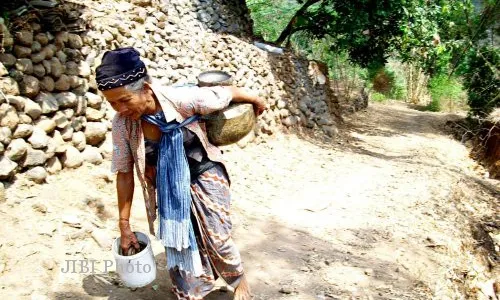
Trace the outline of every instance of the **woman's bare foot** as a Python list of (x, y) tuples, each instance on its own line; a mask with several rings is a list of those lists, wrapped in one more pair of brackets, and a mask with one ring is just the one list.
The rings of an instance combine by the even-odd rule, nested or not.
[(249, 300), (251, 299), (251, 295), (250, 288), (245, 276), (244, 275), (234, 293), (234, 300)]

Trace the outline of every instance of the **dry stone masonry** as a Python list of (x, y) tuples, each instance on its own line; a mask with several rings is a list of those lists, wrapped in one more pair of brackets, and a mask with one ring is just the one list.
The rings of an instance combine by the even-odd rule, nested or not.
[(47, 176), (66, 168), (77, 168), (85, 162), (97, 164), (110, 157), (111, 147), (110, 137), (111, 121), (115, 113), (98, 92), (94, 75), (104, 51), (118, 47), (133, 46), (141, 52), (151, 76), (164, 84), (195, 84), (197, 75), (206, 70), (215, 69), (227, 71), (233, 76), (235, 85), (257, 92), (267, 101), (269, 109), (260, 117), (254, 132), (240, 146), (252, 141), (257, 136), (272, 135), (283, 127), (301, 126), (321, 130), (332, 137), (336, 132), (335, 121), (332, 117), (332, 100), (327, 81), (310, 76), (311, 62), (289, 53), (278, 55), (269, 53), (254, 46), (251, 39), (251, 21), (244, 0), (166, 0), (159, 2), (148, 0), (116, 1), (109, 0), (97, 1), (86, 0), (75, 3), (61, 1), (56, 10), (70, 16), (80, 16), (82, 20), (70, 19), (72, 23), (65, 26), (53, 18), (59, 15), (47, 8), (38, 11), (38, 18), (25, 17), (26, 22), (12, 22), (20, 25), (13, 29), (1, 22), (2, 44), (0, 59), (0, 181), (11, 181), (16, 173), (23, 172), (35, 182), (43, 182)]

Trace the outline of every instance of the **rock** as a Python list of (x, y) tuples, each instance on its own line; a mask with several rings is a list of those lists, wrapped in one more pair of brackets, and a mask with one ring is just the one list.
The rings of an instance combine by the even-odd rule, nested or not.
[(42, 109), (39, 104), (35, 102), (30, 99), (26, 99), (25, 101), (24, 112), (26, 114), (34, 120), (38, 118), (42, 113)]
[(0, 62), (7, 68), (13, 67), (16, 63), (17, 60), (15, 56), (11, 54), (7, 53), (0, 53)]
[(335, 126), (331, 125), (332, 126), (322, 126), (322, 128), (323, 132), (327, 134), (328, 136), (333, 137), (337, 135), (338, 135), (338, 130)]
[(7, 95), (7, 101), (10, 105), (14, 106), (17, 111), (23, 111), (25, 103), (25, 101), (27, 98), (20, 96), (15, 96)]
[(92, 164), (98, 165), (102, 163), (103, 159), (99, 149), (95, 147), (89, 146), (88, 145), (82, 153), (83, 160)]
[(32, 63), (37, 64), (41, 63), (43, 61), (47, 58), (47, 51), (40, 51), (42, 52), (35, 53), (31, 55), (31, 59)]
[(41, 166), (37, 166), (27, 171), (25, 174), (27, 177), (29, 179), (39, 184), (44, 183), (48, 175), (46, 170), (42, 167)]
[(87, 144), (94, 146), (98, 145), (100, 143), (105, 139), (107, 130), (107, 126), (105, 124), (98, 122), (88, 122), (86, 125), (85, 133), (86, 139)]
[(37, 127), (33, 127), (33, 132), (31, 136), (28, 140), (28, 142), (32, 145), (34, 149), (41, 149), (46, 147), (48, 143), (49, 139), (49, 137), (44, 129)]
[(68, 146), (66, 151), (61, 158), (62, 163), (65, 168), (76, 168), (82, 165), (83, 161), (82, 155), (81, 154), (76, 148), (72, 146)]
[(59, 154), (66, 152), (67, 146), (61, 134), (58, 130), (55, 130), (53, 135), (52, 140), (54, 142), (55, 146), (55, 152)]
[(31, 124), (32, 122), (32, 118), (25, 113), (23, 112), (21, 113), (19, 113), (20, 124)]
[(59, 91), (68, 91), (70, 88), (70, 83), (68, 75), (62, 74), (59, 78), (55, 83), (55, 89)]
[(30, 57), (32, 52), (31, 48), (15, 45), (13, 51), (14, 55), (18, 58), (28, 58)]
[(45, 151), (32, 149), (31, 147), (28, 147), (25, 160), (20, 165), (24, 168), (34, 166), (40, 166), (44, 164), (46, 162), (47, 158), (44, 152)]
[(57, 51), (56, 54), (56, 56), (62, 64), (64, 64), (68, 61), (68, 57), (67, 57), (66, 53), (65, 53), (62, 51)]
[(50, 119), (42, 119), (38, 121), (37, 121), (35, 125), (36, 127), (41, 129), (45, 131), (48, 134), (52, 132), (53, 132), (56, 127), (56, 124), (54, 120)]
[(39, 33), (33, 38), (38, 42), (39, 42), (41, 46), (46, 46), (49, 42), (48, 36), (44, 33)]
[(15, 38), (17, 43), (21, 45), (31, 47), (32, 44), (34, 39), (33, 38), (33, 32), (31, 31), (20, 31), (15, 33)]
[[(46, 71), (42, 64), (37, 64), (33, 66), (33, 75), (40, 79), (43, 79), (46, 74)], [(40, 87), (43, 91), (42, 83), (40, 81)]]
[(12, 78), (8, 77), (1, 77), (0, 80), (0, 89), (4, 94), (9, 95), (20, 95), (20, 91), (18, 83)]
[(78, 64), (76, 62), (72, 61), (68, 61), (67, 63), (66, 61), (66, 74), (69, 75), (78, 75)]
[(298, 121), (296, 117), (294, 116), (289, 116), (283, 119), (282, 120), (283, 125), (290, 127), (296, 125)]
[(15, 68), (19, 71), (29, 75), (33, 73), (33, 64), (31, 60), (30, 59), (22, 58), (23, 59), (18, 59), (15, 65)]
[(77, 131), (79, 132), (75, 132), (72, 137), (72, 143), (74, 147), (80, 151), (82, 151), (85, 149), (86, 145), (86, 139), (85, 134), (81, 131)]
[(143, 7), (148, 7), (152, 5), (152, 1), (150, 0), (131, 0), (132, 4)]
[(4, 185), (1, 181), (0, 184), (0, 203), (2, 203), (6, 201), (6, 194)]
[(44, 53), (45, 58), (44, 62), (45, 62), (44, 66), (46, 66), (47, 63), (49, 67), (49, 68), (46, 73), (50, 73), (50, 60), (54, 57), (55, 53), (55, 49), (51, 46), (53, 45), (49, 45), (45, 47), (39, 52)]
[(62, 170), (62, 166), (59, 160), (56, 156), (54, 156), (47, 161), (46, 170), (47, 170), (49, 174), (55, 174)]
[(35, 41), (34, 41), (31, 47), (32, 52), (32, 56), (35, 53), (39, 53), (41, 51), (42, 47), (42, 46), (39, 42)]
[(89, 107), (86, 110), (85, 115), (87, 120), (90, 121), (99, 121), (104, 118), (105, 114), (103, 111), (97, 110), (93, 108)]
[(282, 100), (278, 100), (277, 103), (278, 110), (279, 109), (281, 109), (286, 108), (287, 104), (286, 102)]
[(26, 75), (21, 82), (20, 81), (19, 87), (21, 94), (31, 98), (33, 98), (37, 96), (40, 90), (40, 85), (38, 80), (35, 76)]
[(70, 226), (78, 228), (82, 228), (81, 227), (82, 224), (78, 216), (74, 215), (64, 215), (61, 219), (64, 224), (68, 224)]
[(101, 97), (98, 95), (90, 92), (86, 92), (84, 96), (86, 97), (87, 101), (87, 105), (92, 108), (99, 110), (103, 101)]
[(102, 229), (95, 228), (91, 233), (92, 237), (101, 248), (107, 251), (112, 249), (111, 248), (113, 240), (111, 238), (111, 234)]
[[(85, 114), (87, 107), (86, 98), (83, 96), (79, 96), (81, 95), (77, 96), (77, 102), (75, 110), (75, 114), (78, 116), (85, 115)], [(76, 94), (76, 89), (75, 92)], [(83, 94), (85, 93), (84, 91)]]
[(55, 88), (55, 83), (52, 77), (46, 76), (40, 81), (40, 88), (45, 91), (50, 92), (52, 92)]
[(71, 123), (72, 128), (76, 131), (78, 131), (82, 130), (82, 128), (86, 126), (87, 122), (85, 117), (81, 116), (73, 119)]
[(15, 172), (16, 169), (18, 165), (14, 162), (12, 161), (8, 158), (4, 156), (0, 156), (0, 180), (9, 180), (14, 176)]
[(0, 155), (4, 153), (5, 149), (5, 148), (4, 144), (0, 143)]
[(4, 65), (4, 64), (0, 62), (0, 77), (2, 77), (8, 75), (9, 73), (7, 69)]
[(12, 106), (6, 103), (0, 105), (0, 126), (10, 128), (11, 131), (15, 129), (19, 122), (19, 118), (17, 114), (16, 109)]
[(91, 73), (91, 69), (89, 65), (86, 61), (81, 61), (78, 66), (78, 75), (82, 77), (86, 77), (86, 78), (90, 76), (92, 72)]
[(12, 132), (10, 128), (8, 127), (0, 127), (0, 143), (2, 143), (6, 145), (8, 145), (11, 141), (12, 136)]
[(68, 44), (70, 48), (77, 49), (81, 49), (83, 45), (83, 42), (80, 36), (76, 34), (70, 34), (72, 33), (68, 34)]
[(64, 71), (64, 67), (61, 63), (57, 58), (53, 57), (50, 61), (50, 72), (54, 78), (58, 78), (62, 75)]
[(42, 203), (34, 203), (32, 206), (33, 210), (36, 210), (34, 211), (39, 212), (43, 214), (47, 213), (47, 207)]
[(40, 105), (42, 112), (42, 114), (46, 114), (54, 112), (58, 110), (59, 108), (58, 102), (54, 96), (50, 93), (42, 92), (36, 97), (35, 101)]
[(13, 134), (13, 138), (26, 138), (30, 136), (32, 134), (33, 130), (34, 127), (32, 125), (28, 124), (19, 124)]
[(62, 129), (67, 127), (70, 124), (67, 117), (66, 116), (63, 111), (57, 111), (53, 118), (52, 119), (55, 123), (57, 127), (58, 128)]
[(62, 130), (61, 133), (62, 138), (64, 141), (68, 141), (72, 140), (72, 135), (73, 137), (74, 130), (72, 126), (68, 126)]
[(61, 92), (63, 93), (56, 94), (55, 97), (58, 103), (60, 108), (64, 108), (75, 107), (77, 103), (77, 95), (71, 92)]
[(112, 158), (112, 153), (113, 147), (112, 140), (112, 136), (111, 132), (107, 132), (106, 135), (104, 142), (99, 146), (99, 149), (103, 158), (108, 160)]
[(28, 145), (24, 139), (16, 139), (11, 142), (7, 148), (6, 153), (5, 153), (8, 158), (13, 161), (18, 161), (25, 155), (27, 151)]

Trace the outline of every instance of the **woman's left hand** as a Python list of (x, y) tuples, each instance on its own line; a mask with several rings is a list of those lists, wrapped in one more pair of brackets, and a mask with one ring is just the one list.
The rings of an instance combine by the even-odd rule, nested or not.
[(257, 117), (258, 116), (260, 115), (267, 109), (266, 104), (261, 98), (257, 97), (256, 97), (254, 102), (253, 103), (254, 111)]

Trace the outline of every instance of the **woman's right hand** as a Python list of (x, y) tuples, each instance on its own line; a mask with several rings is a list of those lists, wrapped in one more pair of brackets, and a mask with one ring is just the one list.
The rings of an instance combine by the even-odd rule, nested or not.
[(120, 239), (120, 246), (122, 250), (123, 255), (127, 257), (129, 248), (134, 247), (138, 252), (140, 248), (137, 238), (130, 228), (130, 226), (128, 220), (120, 219), (119, 224), (121, 236)]

